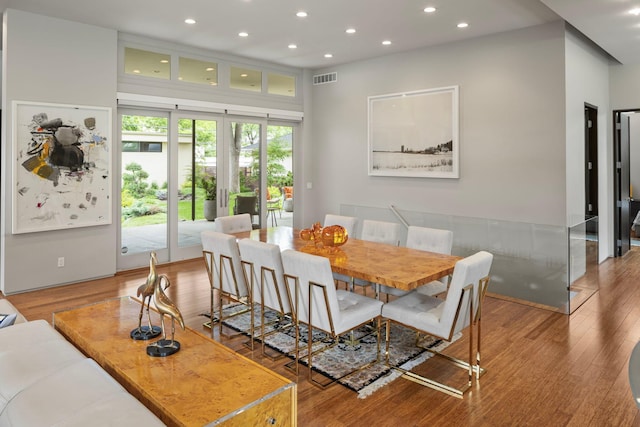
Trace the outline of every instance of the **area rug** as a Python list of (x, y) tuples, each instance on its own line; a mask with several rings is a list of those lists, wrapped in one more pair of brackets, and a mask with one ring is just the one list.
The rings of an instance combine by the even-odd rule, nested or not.
[[(312, 338), (313, 342), (312, 347), (314, 351), (332, 347), (313, 355), (313, 370), (332, 379), (341, 378), (337, 381), (342, 385), (358, 393), (358, 398), (366, 398), (374, 392), (402, 375), (400, 371), (392, 369), (385, 364), (384, 357), (385, 346), (384, 337), (384, 325), (382, 325), (380, 335), (380, 356), (379, 361), (366, 368), (349, 375), (343, 376), (358, 367), (375, 360), (377, 343), (375, 334), (370, 327), (365, 326), (343, 337), (336, 343), (325, 333), (314, 328)], [(433, 354), (415, 345), (416, 332), (400, 325), (392, 324), (390, 335), (390, 364), (408, 370), (422, 363)], [(279, 319), (275, 312), (268, 309), (265, 313), (265, 345), (293, 359), (295, 358), (295, 330), (287, 319)], [(225, 319), (224, 325), (249, 336), (250, 332), (251, 313), (248, 312)], [(299, 335), (301, 352), (300, 363), (307, 365), (306, 349), (308, 338), (308, 329), (301, 324)], [(430, 349), (440, 351), (448, 346), (451, 342), (429, 337), (422, 341), (423, 346)], [(260, 335), (260, 310), (258, 306), (254, 311), (255, 334)], [(244, 309), (244, 305), (225, 306), (225, 317)], [(457, 335), (452, 342), (458, 339), (461, 335)]]

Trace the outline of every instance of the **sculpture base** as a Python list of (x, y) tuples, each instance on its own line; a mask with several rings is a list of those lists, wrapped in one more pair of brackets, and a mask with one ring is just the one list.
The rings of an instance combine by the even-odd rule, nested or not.
[(136, 328), (131, 331), (130, 337), (135, 340), (149, 340), (158, 337), (162, 332), (161, 326), (151, 326), (151, 328), (148, 326), (141, 326), (140, 328)]
[(180, 350), (180, 345), (179, 341), (162, 339), (148, 346), (146, 350), (148, 355), (154, 357), (164, 357), (169, 356), (176, 353)]

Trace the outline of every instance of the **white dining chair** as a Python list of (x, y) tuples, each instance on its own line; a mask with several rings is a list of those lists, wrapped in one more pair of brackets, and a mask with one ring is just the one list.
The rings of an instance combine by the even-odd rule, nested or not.
[[(362, 325), (375, 321), (375, 331), (378, 342), (378, 350), (375, 360), (365, 363), (356, 370), (372, 364), (379, 360), (379, 331), (382, 302), (359, 294), (343, 290), (335, 290), (329, 258), (291, 250), (286, 250), (281, 254), (286, 278), (294, 306), (296, 322), (306, 324), (308, 328), (307, 352), (308, 372), (308, 381), (321, 388), (325, 388), (334, 383), (338, 378), (328, 383), (322, 383), (313, 379), (313, 357), (318, 353), (332, 347), (327, 346), (320, 350), (311, 351), (313, 343), (313, 328), (326, 332), (334, 340), (333, 345), (337, 344), (340, 336), (345, 334)], [(300, 357), (300, 347), (297, 338), (295, 355), (296, 371)]]
[(356, 231), (358, 220), (358, 218), (354, 217), (346, 216), (331, 214), (326, 214), (324, 219), (323, 228), (332, 225), (340, 225), (345, 228), (347, 233), (350, 238), (356, 238)]
[(217, 217), (214, 222), (214, 231), (227, 234), (232, 234), (242, 232), (250, 231), (253, 229), (251, 217), (250, 213), (245, 213), (241, 214), (228, 216)]
[[(247, 239), (240, 239), (238, 243), (242, 264), (244, 276), (254, 303), (251, 307), (253, 311), (258, 302), (260, 306), (260, 334), (258, 338), (261, 343), (261, 355), (275, 359), (279, 357), (273, 357), (265, 352), (265, 339), (270, 333), (283, 331), (286, 324), (292, 325), (291, 318), (286, 316), (291, 314), (291, 296), (285, 283), (280, 246), (255, 240)], [(265, 318), (265, 308), (276, 312), (279, 318), (271, 324), (279, 323), (279, 327), (265, 334), (266, 323)], [(254, 316), (252, 312), (251, 320), (251, 338), (252, 350), (255, 336)]]
[[(324, 220), (323, 227), (334, 225), (339, 225), (345, 228), (346, 231), (349, 238), (356, 238), (356, 228), (358, 220), (356, 217), (345, 216), (332, 214), (326, 214)], [(339, 282), (344, 282), (347, 288), (353, 288), (353, 278), (338, 273), (334, 273), (334, 280), (337, 286)]]
[[(390, 330), (392, 321), (426, 334), (451, 342), (458, 333), (469, 326), (469, 360), (465, 361), (448, 356), (431, 349), (426, 350), (443, 357), (457, 366), (467, 370), (469, 376), (467, 385), (461, 388), (455, 388), (403, 369), (397, 368), (403, 372), (403, 376), (420, 384), (457, 397), (462, 397), (465, 391), (471, 386), (474, 374), (477, 382), (485, 371), (480, 365), (481, 341), (481, 329), (480, 325), (483, 300), (489, 283), (489, 276), (493, 255), (482, 251), (456, 262), (449, 290), (444, 300), (420, 293), (415, 290), (384, 305), (381, 313), (386, 322), (386, 344), (385, 357), (387, 365), (389, 365)], [(474, 343), (474, 328), (477, 337)]]
[[(214, 322), (217, 321), (222, 335), (222, 325), (225, 318), (225, 313), (223, 309), (223, 299), (247, 305), (247, 310), (239, 310), (226, 316), (227, 318), (247, 312), (251, 301), (242, 268), (240, 255), (236, 238), (231, 235), (207, 230), (201, 232), (201, 238), (204, 258), (211, 289), (210, 295), (211, 301), (210, 310), (211, 334), (214, 335)], [(219, 315), (216, 321), (215, 312), (215, 293), (216, 289), (218, 296)]]
[[(362, 224), (361, 239), (369, 241), (382, 243), (399, 246), (400, 224), (396, 223), (382, 221), (368, 220), (364, 220)], [(366, 296), (366, 289), (370, 286), (376, 286), (376, 296), (379, 292), (379, 288), (377, 284), (365, 280), (354, 278), (352, 282), (353, 286), (359, 286), (363, 287), (363, 291)]]
[(364, 240), (383, 243), (398, 246), (400, 238), (400, 230), (401, 226), (399, 223), (395, 223), (383, 221), (369, 220), (364, 220), (362, 224), (361, 239)]
[[(453, 232), (449, 230), (415, 226), (409, 226), (407, 232), (407, 238), (406, 247), (421, 250), (447, 255), (451, 255), (453, 240)], [(447, 276), (440, 279), (432, 281), (417, 288), (417, 291), (425, 295), (436, 295), (447, 291), (449, 281), (449, 277)], [(406, 292), (397, 289), (384, 286), (380, 286), (380, 291), (387, 294), (398, 296), (404, 295)]]

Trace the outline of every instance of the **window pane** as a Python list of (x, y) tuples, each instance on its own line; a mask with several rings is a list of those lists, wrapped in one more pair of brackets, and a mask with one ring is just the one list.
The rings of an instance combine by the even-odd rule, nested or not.
[(231, 66), (231, 73), (230, 88), (245, 90), (256, 92), (262, 92), (262, 74), (260, 71), (237, 67)]
[(208, 62), (187, 58), (181, 57), (179, 59), (179, 80), (185, 82), (204, 84), (215, 86), (218, 84), (217, 77), (218, 63)]
[(125, 152), (138, 152), (139, 150), (139, 143), (137, 142), (127, 141), (123, 141), (122, 146), (122, 151)]
[(268, 93), (278, 95), (294, 97), (295, 95), (295, 77), (269, 73), (268, 76)]
[[(166, 144), (168, 136), (167, 127), (168, 118), (149, 116), (122, 115), (122, 131), (121, 176), (121, 253), (126, 256), (167, 248), (167, 171), (167, 154), (147, 153), (144, 147), (155, 144)], [(123, 150), (125, 146), (138, 148), (130, 153)]]
[(170, 55), (141, 50), (132, 48), (125, 48), (125, 73), (134, 75), (158, 78), (163, 79), (170, 79), (170, 62), (171, 58)]

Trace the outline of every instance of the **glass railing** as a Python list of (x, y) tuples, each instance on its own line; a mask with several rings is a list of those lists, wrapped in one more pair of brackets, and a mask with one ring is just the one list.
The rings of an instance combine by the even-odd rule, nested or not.
[(593, 218), (570, 227), (436, 214), (398, 209), (392, 206), (385, 208), (350, 205), (341, 205), (341, 214), (358, 217), (361, 222), (365, 219), (402, 223), (401, 246), (406, 242), (406, 225), (411, 225), (452, 230), (454, 237), (452, 255), (467, 256), (481, 250), (489, 251), (494, 255), (489, 292), (494, 296), (517, 301), (564, 313), (571, 313), (578, 302), (586, 300), (589, 290), (582, 291), (581, 281), (584, 281), (591, 256), (595, 253), (597, 266), (597, 217)]

